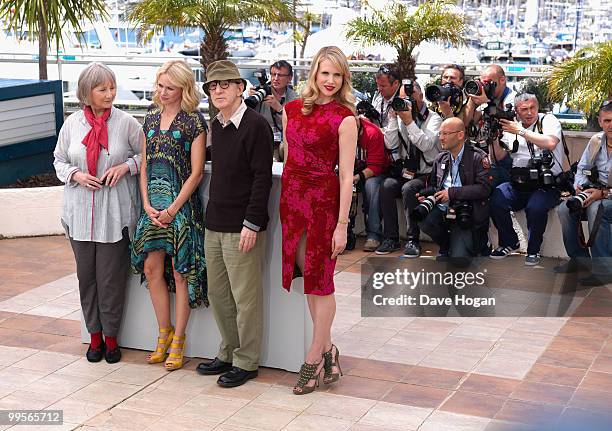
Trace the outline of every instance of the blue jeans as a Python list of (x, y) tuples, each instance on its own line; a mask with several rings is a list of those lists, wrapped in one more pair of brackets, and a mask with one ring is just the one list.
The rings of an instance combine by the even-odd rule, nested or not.
[(588, 258), (592, 256), (592, 272), (595, 274), (610, 274), (612, 270), (610, 266), (612, 263), (612, 232), (610, 227), (612, 220), (612, 200), (605, 200), (593, 202), (586, 209), (589, 232), (591, 231), (601, 201), (604, 206), (604, 210), (600, 225), (593, 244), (590, 251), (586, 248), (581, 247), (579, 241), (578, 224), (580, 221), (582, 212), (570, 212), (568, 208), (564, 203), (560, 205), (557, 211), (560, 219), (562, 229), (564, 245), (567, 253), (570, 258)]
[(508, 155), (502, 159), (496, 162), (492, 155), (492, 162), (489, 174), (492, 178), (492, 187), (495, 188), (499, 185), (506, 182), (510, 182), (510, 170), (512, 166), (512, 158)]
[(382, 241), (382, 229), (380, 203), (380, 186), (383, 180), (382, 174), (377, 176), (371, 177), (366, 180), (363, 192), (363, 209), (365, 220), (367, 239), (373, 239), (378, 241)]
[(540, 250), (547, 222), (549, 210), (555, 207), (559, 201), (560, 193), (556, 188), (546, 189), (539, 189), (529, 192), (519, 191), (513, 187), (511, 183), (507, 182), (498, 186), (492, 193), (490, 204), (490, 211), (491, 217), (498, 231), (499, 247), (514, 246), (519, 243), (518, 236), (513, 227), (510, 211), (525, 209), (528, 231), (528, 241), (527, 254), (537, 254)]

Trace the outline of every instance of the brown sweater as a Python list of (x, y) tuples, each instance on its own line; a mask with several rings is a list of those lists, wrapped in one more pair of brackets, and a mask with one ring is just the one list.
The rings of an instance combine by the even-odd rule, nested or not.
[(212, 173), (209, 192), (209, 200), (206, 211), (205, 224), (207, 229), (218, 232), (241, 232), (243, 225), (256, 232), (265, 230), (269, 219), (267, 208), (272, 179), (273, 134), (265, 118), (248, 107), (243, 116), (238, 130), (232, 122), (224, 128), (216, 118), (212, 122)]

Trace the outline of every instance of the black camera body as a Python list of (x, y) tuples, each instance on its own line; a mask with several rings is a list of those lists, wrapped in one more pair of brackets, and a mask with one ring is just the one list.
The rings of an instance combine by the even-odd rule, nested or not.
[(463, 97), (462, 89), (449, 82), (449, 83), (438, 85), (435, 84), (429, 85), (425, 88), (425, 97), (431, 102), (436, 102), (445, 101), (449, 99), (450, 105), (454, 107), (460, 105)]
[(483, 112), (483, 126), (482, 133), (488, 146), (498, 140), (501, 146), (508, 152), (515, 153), (518, 149), (518, 141), (515, 140), (511, 148), (501, 140), (503, 133), (503, 129), (500, 120), (514, 121), (516, 117), (516, 113), (511, 104), (506, 105), (506, 108), (502, 110), (498, 109), (494, 102), (489, 101)]
[(529, 170), (529, 179), (532, 181), (539, 181), (543, 187), (551, 187), (555, 185), (555, 178), (551, 170), (554, 163), (554, 161), (551, 150), (543, 150), (541, 154), (532, 157), (528, 162), (527, 167)]
[(459, 200), (452, 203), (449, 207), (446, 216), (445, 215), (446, 220), (457, 223), (460, 228), (464, 230), (468, 230), (472, 228), (473, 222), (472, 215), (473, 207), (471, 202), (463, 200)]
[(467, 81), (464, 86), (465, 90), (468, 95), (480, 95), (484, 93), (488, 98), (490, 100), (494, 99), (494, 95), (497, 85), (496, 81), (488, 81), (484, 82), (479, 79), (473, 79)]
[(379, 123), (380, 121), (381, 115), (369, 101), (363, 100), (356, 105), (356, 109), (359, 115), (363, 115), (369, 120), (375, 123)]
[(257, 69), (252, 75), (257, 78), (259, 82), (259, 86), (255, 88), (256, 93), (249, 97), (245, 99), (245, 104), (251, 108), (255, 108), (258, 104), (262, 103), (266, 96), (272, 95), (272, 88), (268, 79), (267, 74), (265, 69)]
[(433, 195), (439, 190), (435, 187), (427, 187), (419, 192), (419, 196), (424, 196), (425, 198), (410, 214), (411, 218), (418, 222), (423, 221), (431, 211), (436, 204), (436, 200)]
[(406, 96), (405, 98), (400, 97), (396, 95), (391, 102), (391, 106), (394, 111), (398, 112), (407, 111), (410, 109), (412, 109), (413, 118), (416, 118), (417, 113), (415, 108), (416, 102), (412, 96), (414, 89), (414, 82), (409, 79), (404, 79), (402, 82)]

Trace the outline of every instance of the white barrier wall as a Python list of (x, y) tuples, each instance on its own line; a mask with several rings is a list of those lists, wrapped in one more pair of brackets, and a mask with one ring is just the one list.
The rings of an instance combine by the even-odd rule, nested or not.
[(60, 219), (63, 199), (63, 185), (54, 187), (23, 188), (7, 189), (0, 189), (0, 202), (3, 212), (3, 220), (0, 224), (0, 237), (17, 237), (64, 234)]

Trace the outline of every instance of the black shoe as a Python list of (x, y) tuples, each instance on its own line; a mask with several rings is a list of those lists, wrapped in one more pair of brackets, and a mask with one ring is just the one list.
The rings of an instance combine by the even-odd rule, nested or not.
[(570, 260), (563, 264), (557, 266), (552, 269), (556, 273), (575, 273), (584, 270), (591, 270), (587, 265), (580, 262), (575, 258), (570, 258)]
[(105, 359), (107, 363), (111, 364), (119, 362), (121, 358), (121, 352), (119, 347), (114, 348), (116, 349), (106, 350), (105, 353)]
[(234, 366), (231, 370), (224, 374), (220, 376), (217, 382), (218, 385), (224, 387), (236, 387), (244, 384), (250, 379), (258, 377), (258, 370), (248, 371), (238, 367)]
[(105, 352), (105, 345), (103, 341), (100, 346), (96, 348), (92, 348), (90, 343), (90, 345), (86, 354), (86, 357), (89, 362), (100, 362), (104, 356)]
[(385, 239), (382, 243), (374, 252), (378, 255), (385, 255), (391, 253), (400, 249), (400, 242), (392, 239)]
[(420, 256), (421, 252), (421, 248), (419, 242), (414, 240), (409, 240), (405, 246), (403, 256), (409, 258), (415, 258)]
[(207, 363), (201, 363), (197, 366), (196, 370), (199, 374), (204, 375), (215, 375), (224, 373), (230, 371), (232, 368), (232, 363), (224, 362), (217, 358), (212, 361)]
[(607, 274), (603, 275), (591, 274), (590, 276), (583, 278), (579, 279), (579, 284), (583, 286), (594, 287), (600, 286), (608, 284), (612, 284), (612, 275)]
[(439, 262), (445, 262), (449, 261), (450, 258), (449, 253), (448, 251), (440, 249), (436, 257), (436, 261)]

